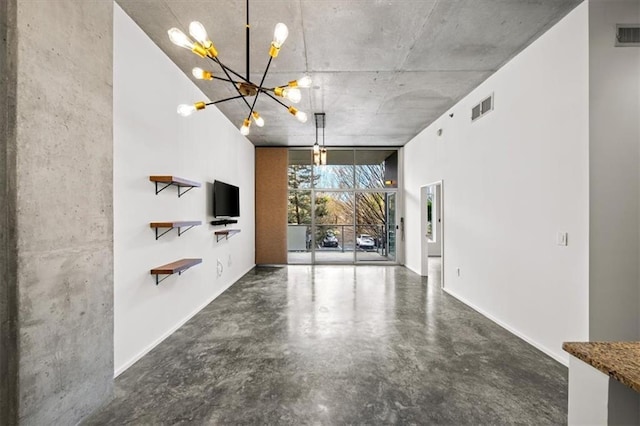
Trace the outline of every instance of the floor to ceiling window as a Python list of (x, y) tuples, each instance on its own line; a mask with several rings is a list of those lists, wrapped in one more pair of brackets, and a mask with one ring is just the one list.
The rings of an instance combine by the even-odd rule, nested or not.
[(288, 262), (308, 264), (321, 263), (396, 262), (396, 239), (397, 225), (396, 221), (398, 162), (398, 152), (394, 149), (348, 149), (332, 148), (327, 152), (327, 165), (313, 166), (311, 149), (290, 149), (288, 174), (289, 180), (288, 215)]

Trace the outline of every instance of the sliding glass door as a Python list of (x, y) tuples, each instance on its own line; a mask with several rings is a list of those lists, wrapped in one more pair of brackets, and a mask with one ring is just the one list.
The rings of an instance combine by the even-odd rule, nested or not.
[(314, 246), (315, 254), (315, 263), (353, 263), (354, 259), (353, 254), (355, 240), (353, 223), (354, 211), (354, 193), (346, 191), (315, 191), (315, 199), (315, 242)]
[(356, 260), (369, 262), (388, 261), (395, 261), (395, 233), (396, 229), (395, 218), (395, 202), (396, 194), (391, 192), (363, 192), (356, 194)]

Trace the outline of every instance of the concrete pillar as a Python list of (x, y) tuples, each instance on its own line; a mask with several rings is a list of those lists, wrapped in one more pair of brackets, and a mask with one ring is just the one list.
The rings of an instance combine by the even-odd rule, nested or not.
[[(14, 362), (2, 358), (0, 365), (2, 376), (9, 378), (9, 385), (2, 384), (0, 414), (11, 423), (32, 424), (75, 424), (109, 398), (113, 384), (113, 270), (112, 145), (112, 38), (113, 2), (109, 0), (76, 1), (72, 0), (28, 1), (3, 0), (0, 15), (13, 39), (6, 42), (2, 58), (17, 58), (17, 62), (1, 65), (15, 71), (2, 81), (3, 123), (0, 175), (3, 179), (1, 238), (2, 250), (0, 265), (6, 285), (1, 294), (2, 352), (8, 347), (17, 357)], [(3, 96), (5, 92), (15, 92), (15, 106), (10, 96)]]
[(7, 419), (13, 422), (17, 417), (17, 333), (15, 321), (16, 315), (16, 270), (17, 266), (15, 222), (15, 125), (16, 115), (15, 100), (16, 54), (15, 49), (8, 49), (15, 37), (15, 24), (16, 0), (0, 1), (0, 180), (1, 184), (0, 189), (0, 378), (0, 419)]

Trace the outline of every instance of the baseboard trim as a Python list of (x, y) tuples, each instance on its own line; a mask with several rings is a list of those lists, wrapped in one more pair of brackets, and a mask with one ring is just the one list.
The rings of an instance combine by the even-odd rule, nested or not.
[(421, 273), (420, 272), (409, 265), (405, 265), (407, 264), (403, 265), (401, 265), (415, 273), (416, 274), (421, 276)]
[(176, 331), (208, 305), (214, 300), (227, 290), (241, 278), (254, 268), (257, 265), (252, 265), (234, 279), (230, 280), (230, 283), (212, 296), (206, 301), (189, 314), (157, 339), (121, 366), (115, 369), (114, 374), (114, 378), (118, 377), (121, 374), (142, 358), (163, 341)]
[(509, 325), (483, 310), (459, 295), (449, 289), (443, 288), (446, 293), (463, 303), (469, 307), (487, 318), (524, 341), (560, 363), (567, 367), (569, 366), (569, 355), (567, 354), (566, 358), (561, 355), (554, 352)]

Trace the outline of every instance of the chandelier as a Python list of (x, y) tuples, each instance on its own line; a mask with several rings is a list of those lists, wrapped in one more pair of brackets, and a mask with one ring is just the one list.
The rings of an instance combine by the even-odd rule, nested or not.
[[(250, 80), (250, 45), (249, 0), (245, 3), (247, 9), (246, 26), (246, 77), (242, 75), (225, 65), (218, 56), (218, 52), (209, 37), (203, 25), (196, 20), (189, 25), (189, 33), (196, 41), (192, 40), (178, 28), (171, 28), (168, 32), (170, 40), (178, 46), (188, 49), (202, 58), (206, 58), (217, 64), (225, 76), (219, 76), (210, 71), (197, 67), (192, 69), (192, 73), (195, 78), (203, 80), (219, 80), (231, 84), (238, 95), (211, 102), (197, 102), (193, 104), (182, 104), (178, 106), (177, 113), (185, 117), (190, 115), (196, 111), (204, 109), (208, 106), (233, 100), (240, 99), (245, 103), (249, 111), (247, 117), (240, 128), (240, 132), (245, 136), (249, 134), (252, 121), (259, 127), (264, 126), (264, 120), (255, 109), (256, 102), (260, 94), (264, 94), (285, 108), (299, 121), (303, 123), (307, 122), (307, 114), (288, 104), (278, 98), (285, 99), (296, 105), (302, 98), (300, 88), (307, 88), (311, 86), (312, 80), (308, 75), (296, 80), (290, 81), (285, 86), (267, 87), (263, 85), (273, 59), (277, 57), (280, 49), (288, 35), (288, 27), (282, 23), (278, 23), (275, 28), (274, 35), (269, 51), (269, 59), (259, 85)], [(247, 98), (253, 97), (251, 103)]]
[[(313, 157), (313, 164), (317, 166), (322, 165), (326, 165), (327, 161), (327, 151), (325, 146), (324, 135), (324, 131), (325, 127), (326, 119), (325, 113), (315, 113), (316, 135), (316, 139), (313, 148), (312, 159)], [(322, 127), (322, 146), (319, 145), (318, 140), (318, 129)]]

